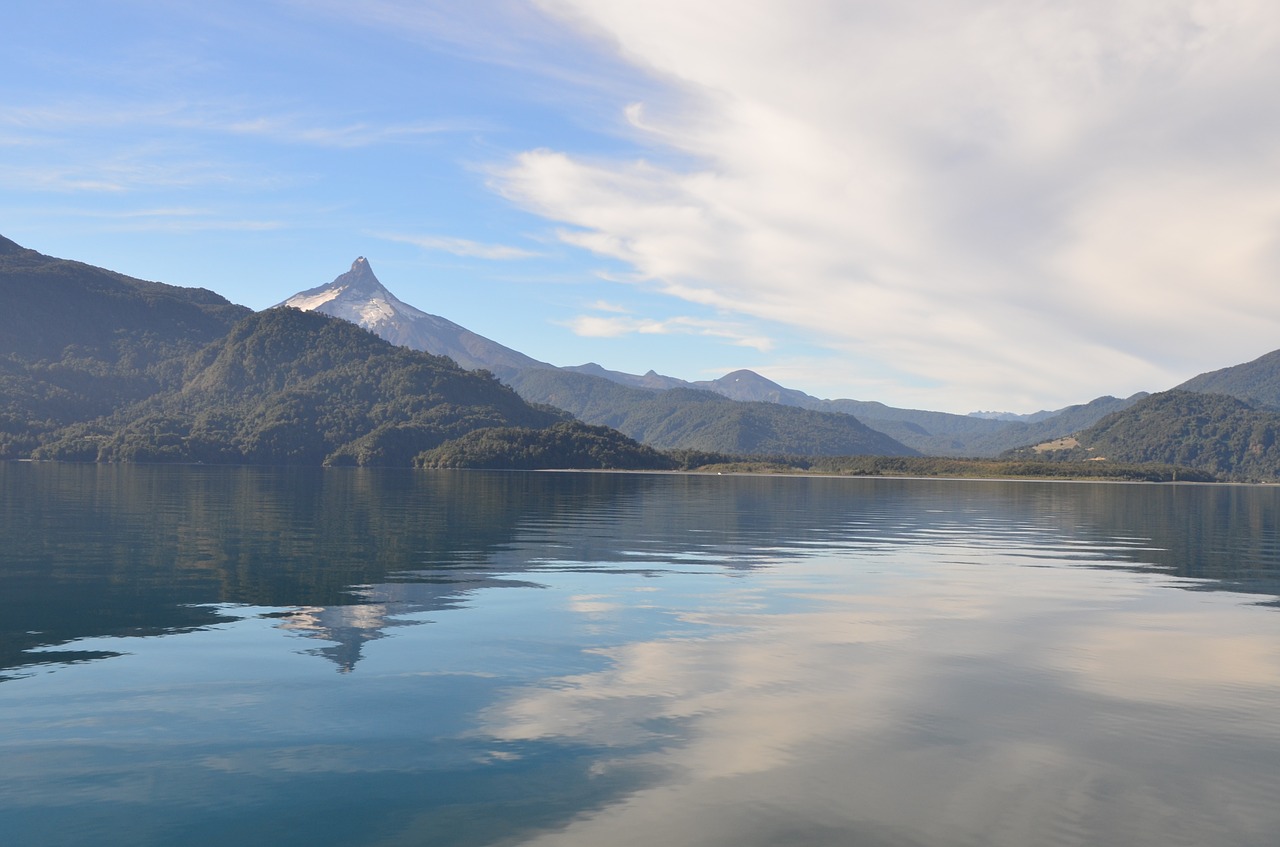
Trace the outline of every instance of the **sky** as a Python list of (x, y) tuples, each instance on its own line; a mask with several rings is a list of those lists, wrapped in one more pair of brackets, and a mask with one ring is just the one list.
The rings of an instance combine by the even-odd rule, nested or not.
[(1165, 390), (1199, 373), (1251, 360), (1280, 346), (1280, 5), (1271, 0), (1075, 0), (1065, 3), (976, 0), (360, 0), (19, 0), (5, 5), (6, 50), (0, 52), (0, 234), (38, 251), (172, 284), (204, 287), (258, 310), (333, 279), (361, 255), (399, 298), (543, 361), (706, 380), (743, 367), (814, 395), (954, 412), (1052, 410), (1099, 396)]

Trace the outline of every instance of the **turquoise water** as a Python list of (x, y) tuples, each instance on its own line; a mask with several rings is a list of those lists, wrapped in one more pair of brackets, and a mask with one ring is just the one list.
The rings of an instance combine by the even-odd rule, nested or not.
[(609, 474), (326, 471), (0, 464), (0, 833), (14, 845), (952, 845), (1273, 845), (1280, 840), (1280, 494), (1276, 488)]

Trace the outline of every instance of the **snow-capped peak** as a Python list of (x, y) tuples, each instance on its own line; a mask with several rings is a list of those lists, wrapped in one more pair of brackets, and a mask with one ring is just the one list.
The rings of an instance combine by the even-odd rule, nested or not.
[(394, 321), (398, 318), (412, 320), (425, 317), (425, 313), (401, 301), (385, 288), (377, 278), (366, 258), (361, 255), (352, 264), (350, 270), (327, 284), (298, 293), (281, 304), (305, 310), (317, 310), (352, 321), (374, 331), (382, 324)]
[(296, 294), (279, 305), (320, 312), (353, 322), (377, 334), (391, 343), (450, 357), (464, 368), (483, 368), (506, 373), (526, 368), (551, 366), (478, 335), (444, 318), (426, 313), (403, 302), (384, 287), (374, 274), (366, 258), (361, 256), (354, 261), (349, 270), (329, 283)]

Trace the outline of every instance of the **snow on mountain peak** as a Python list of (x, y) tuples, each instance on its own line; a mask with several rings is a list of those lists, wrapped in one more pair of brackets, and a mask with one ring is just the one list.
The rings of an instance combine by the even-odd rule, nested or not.
[(424, 317), (424, 313), (402, 302), (387, 290), (377, 278), (366, 258), (361, 255), (353, 262), (349, 271), (339, 276), (330, 283), (296, 294), (282, 304), (305, 310), (317, 310), (353, 321), (375, 331), (379, 326), (395, 322), (397, 318), (412, 320)]
[(391, 343), (450, 357), (462, 367), (512, 371), (526, 368), (551, 366), (478, 335), (444, 318), (426, 313), (402, 301), (384, 287), (374, 274), (367, 259), (360, 255), (352, 264), (350, 269), (327, 284), (303, 291), (284, 301), (281, 305), (317, 311), (353, 322), (379, 335)]

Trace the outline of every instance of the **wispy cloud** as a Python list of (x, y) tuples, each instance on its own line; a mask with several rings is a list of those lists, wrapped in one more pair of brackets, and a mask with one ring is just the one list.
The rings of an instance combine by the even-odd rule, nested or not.
[(71, 129), (129, 129), (150, 128), (257, 137), (280, 143), (349, 149), (403, 141), (442, 133), (473, 132), (492, 128), (490, 123), (474, 119), (448, 119), (401, 122), (382, 122), (370, 120), (344, 120), (342, 116), (283, 114), (265, 104), (256, 103), (174, 101), (154, 103), (68, 101), (63, 103), (9, 108), (0, 113), (0, 126), (11, 126), (10, 143), (35, 143), (42, 134), (58, 133)]
[(128, 147), (96, 156), (85, 156), (69, 163), (66, 156), (51, 156), (55, 163), (0, 164), (0, 186), (21, 190), (63, 193), (123, 193), (147, 189), (238, 188), (251, 187), (257, 189), (279, 187), (290, 184), (291, 178), (283, 174), (265, 171), (262, 167), (206, 157), (199, 152), (163, 148), (150, 144), (139, 147)]
[(295, 119), (258, 117), (252, 119), (236, 121), (223, 126), (204, 124), (203, 128), (213, 130), (223, 128), (230, 133), (257, 136), (283, 143), (294, 143), (341, 148), (358, 148), (449, 132), (475, 131), (485, 127), (476, 121), (446, 121), (382, 124), (359, 122), (335, 126), (318, 125)]
[(373, 28), (394, 37), (427, 45), (430, 49), (493, 65), (520, 70), (521, 83), (547, 100), (573, 100), (575, 108), (596, 110), (602, 101), (618, 96), (660, 96), (661, 88), (614, 55), (613, 45), (594, 37), (583, 38), (573, 27), (565, 27), (557, 18), (560, 11), (536, 0), (471, 0), (465, 4), (443, 0), (365, 0), (357, 5), (341, 0), (287, 0), (308, 15), (322, 14), (344, 21), (347, 25)]
[(593, 315), (579, 315), (563, 323), (577, 335), (587, 337), (612, 338), (635, 334), (650, 335), (671, 335), (676, 334), (695, 335), (725, 339), (728, 343), (767, 352), (775, 346), (772, 339), (745, 331), (740, 325), (684, 316), (662, 319), (655, 319), (614, 315), (607, 316)]
[(646, 285), (675, 297), (797, 326), (840, 356), (851, 375), (888, 367), (941, 386), (914, 400), (957, 407), (1060, 405), (1100, 393), (1164, 388), (1201, 371), (1272, 350), (1280, 333), (1280, 202), (1280, 124), (1267, 104), (1280, 84), (1280, 6), (1260, 0), (1208, 3), (1143, 0), (1051, 6), (929, 0), (902, 6), (756, 0), (747, 12), (736, 4), (654, 0), (641, 6), (619, 0), (545, 0), (538, 5), (685, 96), (640, 107), (619, 103), (637, 138), (700, 164), (694, 168), (541, 149), (525, 152), (496, 174), (495, 185), (521, 207), (564, 225), (562, 241), (629, 265)]
[(425, 250), (445, 252), (461, 257), (476, 258), (491, 260), (517, 260), (538, 257), (538, 253), (513, 246), (483, 243), (461, 238), (432, 235), (410, 235), (391, 233), (371, 233), (376, 237), (390, 241), (415, 245)]
[(158, 207), (131, 209), (61, 208), (41, 211), (36, 214), (58, 218), (96, 221), (95, 229), (112, 232), (167, 232), (172, 233), (218, 231), (267, 231), (283, 229), (290, 225), (284, 220), (243, 218), (214, 209), (194, 207)]
[(600, 311), (619, 314), (628, 314), (631, 310), (620, 304), (602, 300), (598, 300), (588, 306), (588, 308), (594, 311)]
[(122, 223), (107, 227), (109, 231), (126, 232), (154, 232), (183, 233), (223, 231), (256, 232), (274, 231), (289, 228), (285, 221), (244, 219), (238, 220), (218, 219), (154, 218), (130, 223)]

